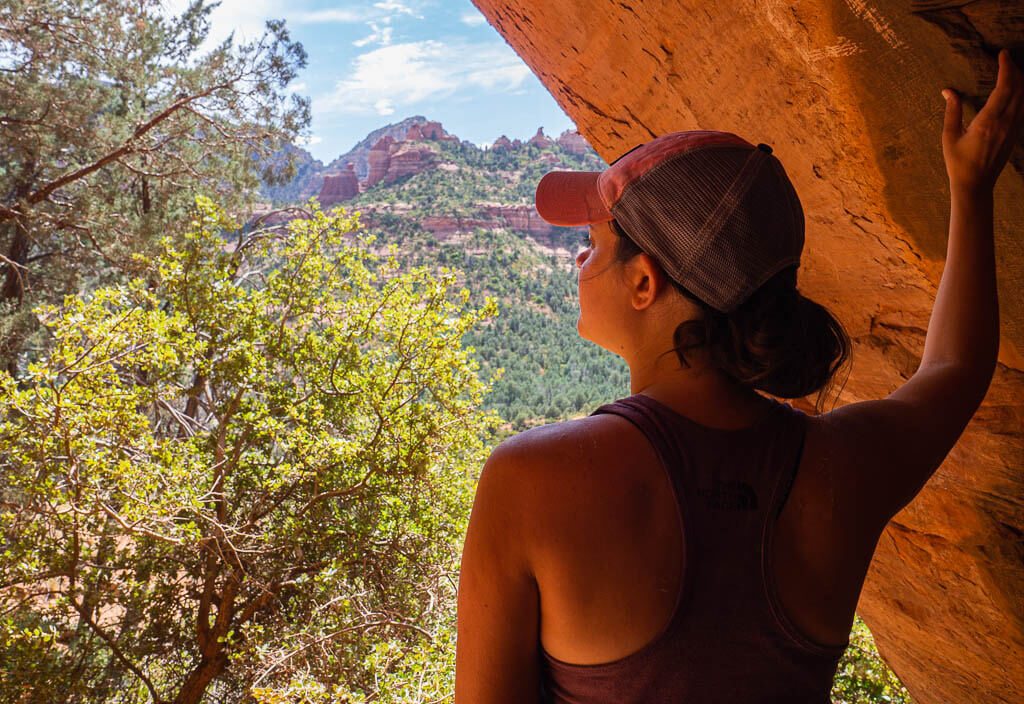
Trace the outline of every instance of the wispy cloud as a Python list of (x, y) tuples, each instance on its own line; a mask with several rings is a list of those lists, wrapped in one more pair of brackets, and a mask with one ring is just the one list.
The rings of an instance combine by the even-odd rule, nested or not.
[(486, 19), (481, 13), (465, 13), (460, 18), (461, 22), (469, 26), (479, 26), (486, 23)]
[(407, 5), (399, 0), (381, 0), (383, 1), (374, 3), (374, 7), (380, 9), (386, 13), (385, 21), (389, 21), (391, 17), (403, 14), (409, 15), (420, 19), (424, 18)]
[(391, 44), (393, 28), (389, 26), (381, 27), (376, 23), (372, 22), (368, 24), (372, 31), (370, 35), (353, 42), (353, 46), (362, 47), (372, 43), (377, 43), (386, 46)]
[(351, 76), (339, 82), (331, 93), (314, 100), (313, 111), (317, 114), (341, 113), (392, 114), (397, 108), (410, 106), (424, 101), (445, 99), (460, 91), (504, 92), (518, 89), (529, 74), (529, 69), (511, 49), (500, 43), (463, 43), (429, 40), (388, 46), (365, 53), (356, 58)]

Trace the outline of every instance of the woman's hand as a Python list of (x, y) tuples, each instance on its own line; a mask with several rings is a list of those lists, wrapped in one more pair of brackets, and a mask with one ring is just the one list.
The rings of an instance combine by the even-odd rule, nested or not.
[(1024, 74), (1014, 63), (1007, 50), (1003, 49), (998, 55), (999, 68), (996, 86), (985, 104), (965, 130), (962, 126), (962, 107), (960, 98), (953, 89), (944, 89), (942, 93), (946, 100), (945, 118), (942, 136), (943, 153), (952, 191), (969, 193), (990, 192), (1024, 130)]

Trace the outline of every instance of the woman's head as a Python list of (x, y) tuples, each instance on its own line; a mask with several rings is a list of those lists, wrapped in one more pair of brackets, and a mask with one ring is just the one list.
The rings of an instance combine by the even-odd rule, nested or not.
[[(601, 172), (551, 172), (538, 183), (535, 206), (542, 218), (555, 225), (588, 225), (604, 239), (580, 262), (581, 334), (625, 356), (642, 356), (671, 335), (672, 345), (684, 366), (689, 368), (692, 355), (702, 357), (701, 369), (710, 365), (743, 384), (780, 397), (795, 398), (828, 388), (836, 371), (849, 358), (851, 343), (840, 325), (826, 309), (796, 292), (796, 277), (804, 242), (804, 217), (799, 198), (782, 165), (767, 144), (754, 145), (733, 133), (701, 130), (665, 134), (629, 151)], [(618, 279), (606, 277), (613, 262), (619, 267)]]
[[(742, 384), (781, 398), (800, 398), (819, 391), (816, 407), (820, 412), (824, 396), (834, 387), (836, 374), (850, 358), (852, 349), (851, 341), (839, 321), (824, 307), (800, 294), (796, 287), (797, 265), (782, 270), (770, 278), (736, 308), (728, 313), (717, 310), (665, 275), (662, 285), (669, 286), (688, 303), (687, 313), (674, 328), (672, 350), (683, 367), (689, 367), (692, 353), (700, 353), (708, 363)], [(614, 237), (614, 250), (609, 253), (620, 272), (644, 252), (613, 219), (608, 226)]]

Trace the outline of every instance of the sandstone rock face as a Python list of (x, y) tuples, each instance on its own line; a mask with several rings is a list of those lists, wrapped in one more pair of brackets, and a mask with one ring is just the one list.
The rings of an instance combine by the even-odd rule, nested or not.
[(373, 146), (369, 154), (369, 172), (364, 188), (369, 188), (382, 181), (389, 184), (402, 177), (421, 172), (434, 164), (437, 152), (427, 144), (423, 144), (423, 135), (418, 125), (413, 125), (409, 132), (414, 138), (399, 142), (388, 136), (381, 139)]
[(410, 128), (405, 138), (406, 141), (419, 141), (424, 139), (423, 132), (418, 124), (413, 124)]
[(344, 169), (346, 164), (350, 162), (354, 163), (357, 176), (360, 181), (365, 181), (369, 174), (369, 154), (373, 146), (377, 144), (381, 138), (387, 136), (397, 140), (404, 140), (411, 125), (418, 124), (422, 127), (429, 122), (423, 115), (415, 115), (401, 121), (375, 130), (370, 133), (350, 150), (328, 164), (327, 171), (331, 173)]
[(371, 187), (382, 180), (387, 173), (390, 162), (390, 149), (397, 142), (392, 136), (385, 136), (375, 143), (371, 149), (368, 156), (369, 171), (366, 181), (366, 188)]
[(392, 183), (402, 177), (418, 173), (432, 166), (437, 153), (427, 146), (422, 146), (415, 143), (405, 142), (394, 145), (389, 156), (389, 162), (386, 173), (383, 179), (385, 183)]
[(505, 135), (501, 135), (493, 144), (491, 148), (497, 150), (509, 150), (513, 148), (513, 145)]
[(458, 137), (448, 134), (443, 128), (440, 122), (431, 121), (420, 125), (420, 132), (423, 136), (423, 139), (438, 141), (444, 141), (459, 142)]
[(325, 177), (323, 186), (320, 191), (318, 199), (322, 207), (326, 209), (334, 205), (351, 199), (359, 193), (359, 185), (353, 163), (349, 163), (344, 171), (336, 174), (330, 174)]
[[(721, 129), (772, 145), (788, 171), (804, 206), (808, 226), (799, 289), (835, 312), (855, 341), (853, 370), (838, 403), (884, 398), (916, 371), (944, 259), (948, 224), (948, 188), (940, 146), (943, 105), (939, 90), (950, 85), (965, 95), (967, 120), (983, 103), (996, 77), (993, 47), (1021, 46), (1024, 35), (1024, 5), (1007, 1), (870, 3), (859, 0), (777, 0), (713, 5), (692, 0), (669, 3), (618, 3), (605, 0), (474, 0), (485, 16), (532, 68), (587, 139), (608, 162), (654, 136), (681, 129)], [(916, 500), (896, 516), (882, 536), (859, 605), (883, 654), (919, 703), (1020, 701), (1024, 675), (1024, 355), (1024, 150), (1018, 148), (996, 189), (996, 237), (1002, 331), (999, 364), (986, 399), (955, 448)]]
[[(476, 228), (489, 229), (506, 229), (528, 234), (542, 244), (554, 246), (557, 238), (564, 243), (564, 238), (551, 237), (559, 228), (551, 225), (540, 218), (533, 205), (514, 205), (495, 203), (479, 203), (474, 206), (475, 214), (470, 216), (428, 215), (419, 219), (420, 226), (434, 235), (441, 241), (448, 241), (459, 235), (472, 233)], [(368, 226), (373, 226), (376, 207), (370, 206), (361, 210), (363, 222)], [(587, 228), (568, 228), (583, 233)]]
[[(547, 239), (556, 228), (540, 218), (534, 206), (520, 206), (499, 204), (485, 206), (484, 211), (497, 226), (528, 233), (536, 238)], [(586, 228), (579, 228), (581, 231)]]
[(571, 153), (581, 155), (587, 152), (589, 145), (584, 137), (577, 131), (566, 130), (556, 140), (558, 144)]
[(543, 132), (542, 126), (533, 137), (527, 143), (543, 148), (549, 147), (553, 145), (555, 141), (547, 137)]

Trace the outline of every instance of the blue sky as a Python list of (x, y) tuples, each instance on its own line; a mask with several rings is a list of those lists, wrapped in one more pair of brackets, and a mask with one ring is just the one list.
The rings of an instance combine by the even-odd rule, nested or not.
[[(448, 132), (481, 145), (488, 145), (504, 133), (511, 139), (531, 137), (541, 125), (550, 137), (575, 127), (529, 69), (468, 0), (361, 0), (357, 2), (332, 2), (325, 0), (224, 0), (212, 15), (212, 39), (219, 39), (235, 29), (236, 37), (253, 38), (259, 35), (266, 19), (285, 19), (293, 37), (303, 43), (308, 55), (308, 66), (293, 83), (294, 91), (312, 98), (313, 122), (307, 149), (326, 163), (345, 152), (372, 130), (417, 114), (442, 122)], [(167, 0), (167, 7), (174, 11), (184, 0)]]

